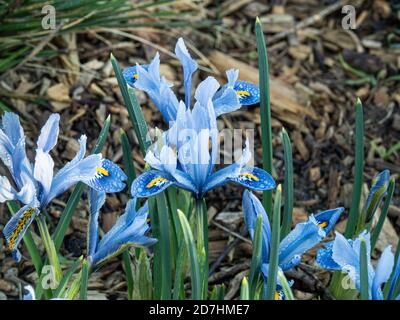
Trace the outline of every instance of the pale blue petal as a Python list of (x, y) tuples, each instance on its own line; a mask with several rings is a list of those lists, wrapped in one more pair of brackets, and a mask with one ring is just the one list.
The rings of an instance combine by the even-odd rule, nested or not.
[(310, 216), (309, 220), (302, 223), (298, 223), (295, 227), (281, 242), (279, 248), (279, 265), (285, 265), (291, 263), (293, 259), (296, 255), (302, 256), (305, 252), (312, 248), (316, 245), (325, 237), (325, 233), (318, 225), (313, 216)]
[(197, 62), (193, 59), (191, 57), (186, 47), (182, 38), (179, 38), (176, 44), (175, 53), (182, 64), (184, 76), (185, 99), (186, 108), (190, 108), (191, 102), (190, 103), (191, 97), (192, 74), (197, 70), (198, 66)]
[(39, 182), (40, 186), (40, 191), (39, 193), (40, 199), (45, 201), (50, 191), (52, 183), (53, 177), (54, 162), (50, 155), (41, 149), (37, 149), (36, 154), (34, 172), (34, 178)]
[(2, 127), (5, 134), (9, 139), (11, 143), (15, 146), (23, 137), (24, 139), (24, 132), (22, 127), (20, 124), (19, 116), (17, 114), (10, 112), (5, 112), (2, 118)]
[(87, 239), (88, 243), (87, 244), (87, 248), (88, 256), (92, 256), (96, 251), (99, 238), (99, 221), (98, 221), (100, 209), (104, 205), (105, 201), (105, 193), (96, 191), (97, 190), (90, 188), (89, 198), (90, 212), (89, 221), (89, 225)]
[(393, 269), (394, 263), (394, 256), (391, 251), (391, 247), (388, 245), (382, 253), (375, 270), (375, 276), (373, 280), (372, 287), (372, 300), (383, 300), (383, 295), (381, 287), (383, 283), (386, 283), (389, 279)]
[(42, 127), (40, 135), (38, 139), (37, 144), (38, 149), (41, 149), (46, 153), (53, 149), (57, 142), (59, 131), (59, 124), (60, 118), (59, 114), (52, 114), (48, 119), (45, 125)]
[(153, 102), (162, 114), (166, 122), (175, 121), (178, 107), (178, 101), (170, 86), (164, 78), (161, 78), (159, 69), (160, 65), (159, 55), (158, 52), (148, 67), (148, 70), (146, 70), (139, 65), (137, 65), (137, 71), (139, 77), (135, 83), (135, 87), (146, 92), (150, 97)]
[(91, 155), (84, 159), (79, 161), (72, 161), (64, 167), (64, 170), (61, 170), (54, 176), (50, 192), (47, 199), (47, 203), (77, 183), (81, 181), (86, 183), (90, 181), (97, 175), (96, 168), (101, 167), (102, 161), (102, 157), (100, 153), (95, 155)]
[(263, 206), (259, 200), (254, 194), (247, 190), (245, 190), (243, 196), (242, 205), (245, 223), (249, 232), (252, 241), (254, 237), (254, 232), (258, 215), (262, 215), (263, 220), (262, 235), (262, 263), (269, 263), (270, 242), (271, 238), (271, 230), (269, 220), (267, 215)]

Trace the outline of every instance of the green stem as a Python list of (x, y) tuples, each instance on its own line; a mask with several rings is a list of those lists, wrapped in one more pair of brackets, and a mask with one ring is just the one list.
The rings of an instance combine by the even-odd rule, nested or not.
[(292, 215), (294, 199), (293, 182), (293, 168), (292, 149), (289, 137), (285, 129), (283, 127), (281, 135), (283, 143), (284, 149), (284, 159), (285, 173), (283, 189), (284, 189), (284, 207), (283, 220), (281, 230), (281, 240), (290, 232), (292, 221)]
[(281, 185), (278, 185), (276, 192), (274, 206), (273, 218), (272, 223), (272, 234), (270, 251), (269, 264), (266, 293), (267, 295), (267, 300), (274, 300), (275, 296), (277, 278), (278, 264), (279, 253), (280, 235), (280, 226), (281, 204), (281, 192), (282, 190)]
[(360, 271), (359, 269), (360, 275), (360, 285), (361, 299), (364, 300), (369, 300), (369, 292), (368, 285), (369, 287), (368, 281), (367, 252), (365, 239), (361, 239), (360, 256)]
[(57, 286), (60, 282), (62, 277), (62, 273), (60, 264), (55, 246), (53, 241), (51, 237), (46, 223), (45, 218), (43, 215), (39, 215), (36, 220), (38, 225), (38, 227), (47, 255), (47, 256), (52, 267), (54, 268), (55, 280), (57, 282)]
[(87, 261), (85, 260), (83, 263), (81, 277), (81, 282), (79, 299), (82, 300), (87, 300), (88, 279), (89, 277), (89, 266)]
[(204, 199), (196, 199), (195, 208), (196, 210), (195, 215), (197, 231), (197, 252), (200, 263), (201, 272), (202, 294), (203, 299), (206, 299), (208, 292), (208, 275), (209, 271), (208, 256), (208, 217)]

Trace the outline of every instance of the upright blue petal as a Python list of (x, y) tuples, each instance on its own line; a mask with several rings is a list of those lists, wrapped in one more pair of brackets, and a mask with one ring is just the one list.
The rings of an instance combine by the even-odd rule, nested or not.
[(15, 260), (18, 262), (21, 260), (21, 255), (17, 247), (25, 233), (27, 229), (36, 217), (40, 212), (38, 208), (36, 203), (23, 206), (15, 215), (14, 214), (4, 228), (3, 233), (5, 237), (7, 245), (7, 250), (11, 252)]
[(53, 178), (53, 172), (54, 164), (53, 160), (49, 154), (45, 152), (41, 149), (37, 149), (36, 154), (34, 172), (34, 178), (39, 182), (40, 186), (40, 201), (46, 201), (47, 196), (50, 192)]
[(15, 146), (23, 137), (24, 139), (24, 132), (22, 127), (20, 123), (19, 117), (17, 114), (10, 112), (5, 112), (2, 118), (2, 128), (5, 134), (9, 139), (11, 143)]
[(216, 115), (219, 116), (219, 115), (231, 112), (238, 110), (242, 106), (239, 100), (239, 98), (234, 88), (235, 83), (238, 77), (239, 70), (231, 69), (226, 72), (228, 80), (228, 83), (221, 88), (213, 97), (213, 103)]
[(90, 190), (89, 197), (90, 214), (89, 219), (89, 225), (87, 239), (87, 246), (88, 256), (92, 256), (96, 251), (99, 237), (99, 213), (101, 208), (105, 202), (105, 197), (106, 193), (97, 191), (91, 188)]
[(144, 91), (148, 94), (155, 105), (159, 110), (162, 114), (166, 122), (175, 121), (176, 117), (177, 110), (179, 105), (178, 100), (173, 92), (170, 87), (171, 87), (164, 78), (160, 76), (160, 62), (159, 55), (158, 52), (149, 65), (147, 70), (139, 65), (135, 66), (137, 67), (138, 78), (134, 85), (137, 88)]
[(239, 80), (235, 82), (234, 89), (235, 90), (238, 97), (239, 97), (239, 101), (241, 105), (251, 105), (256, 104), (259, 102), (260, 98), (260, 91), (258, 86), (252, 83), (244, 81)]
[(148, 208), (147, 204), (137, 211), (135, 210), (136, 200), (129, 201), (125, 210), (124, 214), (119, 217), (116, 223), (107, 234), (105, 234), (98, 244), (95, 252), (89, 256), (89, 260), (92, 266), (96, 267), (100, 266), (110, 259), (118, 255), (128, 248), (133, 246), (140, 247), (144, 247), (152, 245), (158, 240), (148, 237), (145, 234), (149, 228), (147, 222), (148, 212)]
[(391, 250), (391, 246), (387, 246), (384, 250), (377, 264), (375, 271), (375, 276), (373, 280), (372, 287), (372, 300), (383, 300), (383, 295), (381, 286), (388, 281), (392, 272), (394, 264), (394, 256)]
[(271, 234), (271, 230), (269, 220), (267, 215), (263, 206), (259, 200), (254, 194), (247, 190), (245, 190), (243, 196), (242, 204), (245, 223), (252, 239), (254, 238), (254, 233), (256, 222), (258, 215), (262, 215), (263, 220), (262, 231), (262, 262), (268, 265), (269, 259), (270, 246)]
[[(132, 87), (134, 87), (134, 85), (139, 77), (138, 71), (137, 70), (137, 66), (132, 66), (124, 69), (122, 73), (123, 73), (123, 76), (128, 85), (129, 85)], [(144, 64), (140, 65), (144, 70), (148, 71), (149, 65), (147, 64)]]
[(197, 70), (198, 66), (197, 62), (193, 59), (191, 57), (186, 47), (182, 38), (179, 38), (176, 44), (175, 53), (182, 64), (184, 75), (185, 100), (186, 107), (190, 109), (191, 103), (191, 93), (192, 77), (193, 73)]
[(316, 219), (320, 227), (324, 229), (327, 235), (334, 226), (340, 217), (344, 210), (343, 206), (338, 208), (332, 209), (331, 209), (323, 211), (315, 215), (315, 219)]
[(41, 149), (46, 153), (53, 149), (57, 142), (59, 131), (59, 124), (60, 118), (59, 114), (52, 114), (48, 119), (44, 126), (42, 127), (40, 135), (38, 139), (37, 144), (38, 149)]
[(321, 229), (313, 216), (310, 216), (309, 220), (305, 222), (297, 224), (293, 230), (281, 241), (279, 248), (279, 266), (289, 266), (293, 267), (293, 262), (299, 262), (299, 256), (301, 257), (305, 252), (312, 248), (322, 240), (326, 236), (325, 232)]

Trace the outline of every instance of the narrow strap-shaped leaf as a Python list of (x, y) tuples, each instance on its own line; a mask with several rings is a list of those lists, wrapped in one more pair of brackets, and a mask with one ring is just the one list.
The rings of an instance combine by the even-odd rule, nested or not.
[(368, 275), (367, 251), (365, 239), (361, 239), (360, 248), (360, 271), (359, 269), (360, 275), (360, 287), (361, 299), (364, 300), (369, 300)]
[(137, 137), (139, 141), (139, 144), (142, 154), (145, 155), (148, 147), (151, 141), (147, 140), (148, 130), (146, 122), (143, 113), (139, 104), (133, 88), (129, 88), (122, 74), (122, 72), (118, 63), (114, 56), (111, 53), (111, 62), (119, 85), (124, 102)]
[(161, 256), (160, 233), (159, 216), (157, 204), (156, 197), (151, 197), (148, 199), (149, 207), (149, 211), (152, 237), (158, 239), (158, 242), (154, 246), (154, 253), (153, 270), (154, 292), (154, 299), (159, 300), (161, 299), (162, 281), (162, 273)]
[(178, 300), (180, 299), (183, 287), (183, 279), (185, 266), (186, 260), (187, 262), (186, 255), (186, 250), (185, 243), (186, 242), (182, 241), (179, 247), (178, 254), (176, 262), (175, 276), (173, 292), (173, 300)]
[(257, 216), (256, 224), (254, 232), (253, 245), (252, 254), (252, 258), (250, 268), (249, 280), (250, 294), (250, 299), (254, 299), (256, 291), (258, 277), (261, 267), (262, 242), (262, 230), (263, 218), (261, 214)]
[(191, 277), (192, 289), (192, 299), (197, 300), (201, 300), (201, 291), (202, 291), (200, 275), (200, 270), (197, 253), (196, 251), (196, 247), (191, 229), (188, 221), (185, 215), (182, 211), (178, 210), (178, 215), (184, 238), (185, 243), (185, 247), (187, 248), (189, 260)]
[(64, 292), (68, 283), (72, 277), (75, 272), (81, 264), (83, 260), (83, 259), (82, 255), (80, 258), (73, 262), (73, 263), (67, 272), (63, 277), (60, 282), (58, 287), (57, 288), (54, 292), (54, 297), (59, 298), (63, 297)]
[(390, 180), (387, 193), (381, 213), (377, 224), (374, 229), (372, 233), (371, 240), (371, 252), (373, 252), (382, 229), (386, 218), (388, 213), (389, 208), (394, 192), (395, 184), (395, 180), (394, 178)]
[(347, 238), (352, 238), (354, 234), (357, 223), (359, 219), (360, 209), (360, 202), (362, 190), (363, 175), (364, 165), (364, 130), (363, 109), (362, 104), (360, 99), (357, 99), (355, 110), (356, 115), (355, 117), (356, 121), (355, 130), (355, 178), (353, 187), (352, 198), (352, 204), (350, 210), (345, 232), (344, 235)]
[(293, 169), (292, 148), (290, 140), (288, 135), (285, 129), (283, 127), (281, 134), (283, 144), (284, 148), (284, 160), (285, 172), (283, 189), (284, 193), (284, 207), (283, 220), (281, 230), (281, 240), (290, 232), (292, 221), (292, 215), (294, 198), (293, 183)]
[(281, 194), (282, 190), (281, 185), (278, 185), (275, 196), (272, 225), (272, 235), (270, 251), (269, 264), (268, 274), (267, 281), (267, 300), (274, 300), (276, 288), (277, 279), (278, 263), (279, 255), (280, 233), (280, 226), (281, 204)]
[(295, 300), (293, 293), (287, 280), (283, 272), (282, 271), (278, 271), (278, 277), (280, 281), (285, 297), (286, 300)]
[[(258, 53), (259, 75), (260, 97), (261, 130), (262, 150), (262, 154), (263, 168), (268, 172), (272, 174), (273, 169), (272, 156), (273, 158), (272, 149), (272, 137), (271, 114), (270, 98), (269, 79), (269, 70), (267, 49), (261, 23), (261, 22), (257, 16), (255, 26), (257, 47)], [(270, 216), (272, 210), (272, 190), (268, 190), (263, 192), (263, 204), (266, 211)]]
[(79, 299), (82, 300), (87, 300), (87, 290), (88, 286), (89, 270), (89, 266), (87, 261), (86, 260), (83, 262), (82, 271), (81, 283)]
[(172, 270), (171, 272), (170, 238), (169, 229), (168, 210), (168, 206), (165, 194), (161, 193), (156, 196), (157, 206), (158, 210), (159, 228), (160, 235), (158, 241), (160, 247), (161, 265), (160, 271), (162, 275), (162, 280), (161, 299), (171, 299)]
[(249, 300), (249, 284), (247, 278), (248, 277), (244, 277), (241, 284), (240, 297), (241, 300)]
[(129, 252), (127, 249), (126, 251), (124, 251), (122, 255), (123, 257), (123, 262), (125, 273), (127, 283), (128, 295), (128, 299), (132, 300), (132, 297), (134, 286), (133, 274), (130, 257)]
[[(63, 241), (65, 234), (72, 219), (72, 217), (78, 204), (84, 190), (85, 186), (83, 183), (78, 183), (74, 189), (68, 200), (65, 208), (56, 229), (53, 234), (53, 238), (56, 250), (59, 250)], [(96, 143), (92, 151), (92, 154), (100, 153), (104, 145), (109, 132), (110, 125), (112, 117), (108, 116), (104, 123), (103, 127), (98, 138)]]
[(120, 128), (120, 133), (122, 149), (123, 153), (123, 161), (125, 169), (125, 173), (128, 177), (127, 182), (128, 186), (128, 190), (130, 190), (132, 182), (136, 178), (136, 174), (132, 154), (132, 148), (130, 144), (127, 136), (124, 130)]

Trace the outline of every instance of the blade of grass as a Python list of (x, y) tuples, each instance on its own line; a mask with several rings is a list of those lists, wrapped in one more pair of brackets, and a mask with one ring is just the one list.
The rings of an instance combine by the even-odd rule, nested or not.
[(355, 145), (355, 179), (353, 187), (352, 198), (352, 202), (346, 227), (344, 235), (347, 238), (352, 238), (354, 234), (357, 222), (358, 222), (360, 211), (360, 202), (362, 190), (363, 175), (364, 165), (364, 130), (363, 109), (362, 104), (360, 99), (357, 99), (355, 110), (356, 112)]
[[(85, 186), (83, 183), (78, 183), (74, 189), (74, 190), (69, 198), (63, 213), (57, 226), (53, 234), (53, 238), (56, 250), (59, 251), (64, 238), (66, 232), (71, 221), (76, 208), (84, 190)], [(93, 149), (92, 154), (100, 153), (104, 145), (109, 132), (110, 125), (112, 117), (108, 116), (105, 122), (95, 145)]]
[(272, 234), (270, 251), (269, 264), (266, 293), (267, 295), (267, 300), (274, 300), (275, 296), (276, 286), (277, 280), (278, 262), (280, 238), (280, 226), (281, 204), (281, 196), (282, 188), (279, 184), (276, 190), (274, 206), (272, 225)]
[(196, 250), (196, 246), (194, 241), (192, 232), (188, 221), (185, 215), (182, 211), (178, 210), (178, 215), (180, 222), (185, 243), (186, 248), (188, 253), (190, 269), (191, 276), (192, 290), (192, 300), (201, 300), (201, 293), (202, 289), (200, 275), (200, 270), (199, 263), (197, 259), (198, 256)]
[(369, 290), (368, 285), (369, 287), (368, 280), (367, 251), (365, 239), (361, 239), (360, 248), (360, 286), (361, 300), (369, 300)]
[(150, 144), (150, 140), (147, 139), (148, 131), (147, 125), (143, 114), (140, 106), (136, 97), (134, 89), (129, 87), (128, 86), (123, 76), (118, 62), (111, 53), (111, 62), (118, 82), (121, 93), (131, 121), (135, 132), (138, 139), (140, 148), (143, 155), (145, 155), (147, 149)]
[(283, 189), (284, 189), (284, 207), (283, 220), (281, 230), (281, 240), (290, 232), (292, 221), (292, 216), (294, 196), (293, 185), (293, 169), (292, 148), (291, 144), (290, 139), (285, 129), (283, 127), (281, 134), (283, 144), (284, 148), (284, 159), (285, 173)]
[(256, 224), (254, 232), (253, 245), (252, 254), (252, 258), (250, 267), (249, 280), (250, 295), (250, 299), (254, 299), (256, 291), (258, 279), (258, 276), (260, 272), (261, 264), (262, 242), (262, 232), (263, 218), (261, 214), (257, 216)]
[(395, 184), (395, 180), (396, 179), (392, 178), (389, 183), (387, 194), (384, 203), (378, 222), (374, 229), (372, 233), (371, 240), (371, 252), (373, 251), (375, 247), (380, 234), (387, 216), (390, 204), (394, 193)]
[(83, 262), (82, 271), (81, 282), (79, 298), (81, 300), (87, 300), (87, 290), (88, 284), (89, 270), (89, 266), (87, 261), (86, 260)]
[(173, 300), (178, 300), (180, 299), (183, 287), (183, 283), (184, 269), (186, 261), (186, 252), (185, 241), (181, 242), (180, 241), (180, 245), (176, 262), (175, 276), (173, 292)]
[[(262, 154), (263, 168), (268, 172), (272, 174), (273, 170), (272, 155), (272, 137), (271, 114), (270, 100), (269, 77), (269, 70), (267, 49), (261, 23), (261, 22), (257, 16), (255, 26), (257, 47), (258, 53), (259, 74), (260, 94), (260, 103), (261, 125)], [(270, 218), (272, 210), (272, 191), (268, 190), (263, 192), (263, 205)]]

